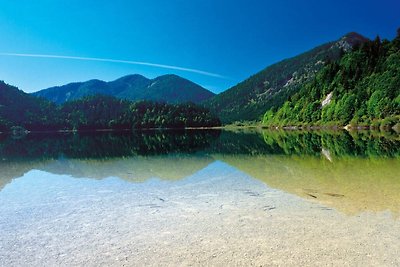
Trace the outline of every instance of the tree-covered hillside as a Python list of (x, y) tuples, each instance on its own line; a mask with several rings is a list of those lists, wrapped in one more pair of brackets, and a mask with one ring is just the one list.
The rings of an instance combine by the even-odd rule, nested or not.
[(110, 96), (91, 96), (78, 100), (68, 102), (63, 105), (58, 106), (51, 102), (25, 93), (10, 85), (0, 82), (0, 132), (7, 132), (19, 127), (27, 130), (34, 131), (75, 130), (120, 129), (177, 128), (219, 126), (220, 122), (218, 118), (214, 116), (206, 109), (191, 103), (181, 104), (169, 104), (146, 101), (133, 102), (125, 100), (121, 100)]
[(59, 124), (58, 118), (56, 110), (57, 110), (56, 105), (43, 99), (39, 99), (35, 97), (25, 93), (17, 88), (0, 81), (0, 132), (8, 130), (14, 126), (22, 126), (28, 129), (35, 130), (39, 130), (44, 128), (49, 129), (58, 128)]
[(360, 126), (390, 127), (399, 122), (400, 116), (400, 29), (396, 38), (391, 42), (386, 40), (382, 41), (378, 37), (373, 41), (366, 42), (356, 48), (351, 52), (344, 55), (340, 60), (330, 63), (318, 72), (314, 79), (303, 86), (298, 93), (293, 95), (275, 112), (271, 109), (266, 112), (263, 120), (266, 125), (277, 126), (322, 125), (332, 125), (343, 126), (348, 124)]
[(33, 95), (45, 98), (57, 104), (62, 104), (66, 102), (80, 99), (87, 96), (91, 96), (99, 94), (113, 96), (120, 99), (135, 101), (146, 100), (176, 104), (189, 102), (198, 103), (215, 95), (201, 86), (179, 76), (175, 75), (166, 75), (160, 76), (154, 79), (149, 79), (140, 75), (136, 74), (122, 77), (116, 80), (110, 82), (106, 82), (99, 80), (92, 80), (84, 82), (78, 82), (46, 89), (33, 93)]
[(219, 115), (223, 123), (231, 123), (237, 121), (260, 121), (265, 111), (273, 107), (279, 107), (286, 101), (288, 97), (298, 91), (302, 85), (313, 78), (316, 72), (322, 68), (327, 61), (339, 59), (343, 52), (350, 51), (353, 46), (368, 40), (357, 33), (349, 33), (337, 41), (328, 43), (315, 48), (309, 51), (289, 59), (287, 59), (270, 66), (235, 86), (227, 90), (204, 102), (205, 106), (211, 109), (214, 113)]

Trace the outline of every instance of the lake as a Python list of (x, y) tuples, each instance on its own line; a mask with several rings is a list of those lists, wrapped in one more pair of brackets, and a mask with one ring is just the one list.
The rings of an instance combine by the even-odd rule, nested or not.
[(399, 266), (400, 261), (400, 136), (395, 133), (363, 132), (308, 132), (190, 130), (184, 131), (151, 131), (118, 133), (44, 134), (32, 134), (18, 138), (0, 136), (0, 266), (82, 266), (207, 265), (218, 266), (237, 265), (241, 266), (288, 265), (350, 265)]

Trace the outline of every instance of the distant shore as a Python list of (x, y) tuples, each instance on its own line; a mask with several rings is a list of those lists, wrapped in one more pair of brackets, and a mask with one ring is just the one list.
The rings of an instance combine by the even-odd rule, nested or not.
[(400, 124), (396, 124), (395, 126), (382, 128), (383, 127), (349, 125), (345, 126), (332, 125), (326, 126), (327, 125), (322, 125), (286, 126), (267, 126), (260, 123), (244, 122), (246, 123), (233, 124), (229, 124), (220, 126), (210, 127), (196, 127), (174, 128), (148, 128), (126, 129), (94, 129), (80, 130), (76, 129), (66, 130), (51, 130), (33, 131), (27, 130), (20, 128), (16, 131), (0, 132), (0, 134), (9, 134), (17, 136), (23, 135), (31, 133), (55, 134), (60, 133), (85, 133), (108, 132), (121, 132), (144, 131), (173, 131), (196, 130), (234, 130), (247, 129), (270, 130), (297, 131), (295, 130), (304, 131), (317, 131), (321, 130), (334, 131), (346, 130), (349, 131), (367, 130), (378, 131), (395, 131), (396, 133), (400, 133)]

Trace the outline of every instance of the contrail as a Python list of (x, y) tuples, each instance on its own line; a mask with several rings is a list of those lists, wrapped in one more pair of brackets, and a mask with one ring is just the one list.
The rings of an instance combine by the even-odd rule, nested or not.
[(83, 57), (72, 56), (58, 55), (36, 54), (9, 53), (0, 53), (0, 56), (5, 56), (26, 57), (45, 58), (68, 59), (78, 60), (91, 61), (97, 61), (106, 62), (119, 63), (137, 65), (149, 66), (154, 67), (166, 69), (176, 70), (190, 72), (208, 76), (219, 78), (226, 79), (226, 77), (221, 75), (196, 69), (187, 68), (183, 67), (168, 65), (153, 63), (137, 61), (124, 60), (112, 59), (103, 58)]

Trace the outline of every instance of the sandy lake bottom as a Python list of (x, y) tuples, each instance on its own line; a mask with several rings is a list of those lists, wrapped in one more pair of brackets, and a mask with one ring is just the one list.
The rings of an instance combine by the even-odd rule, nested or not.
[[(322, 202), (311, 196), (307, 198), (275, 189), (222, 161), (216, 160), (183, 179), (171, 180), (154, 177), (137, 183), (110, 176), (99, 179), (79, 178), (64, 174), (55, 174), (42, 169), (53, 168), (45, 163), (6, 184), (0, 193), (0, 266), (158, 266), (162, 265), (177, 266), (199, 265), (220, 266), (234, 265), (253, 266), (286, 265), (351, 266), (400, 266), (400, 221), (393, 207), (376, 211), (361, 210), (350, 214), (331, 204), (342, 195), (330, 193), (332, 203), (325, 198)], [(76, 164), (72, 161), (62, 165), (74, 169)], [(202, 159), (193, 158), (198, 164)], [(119, 170), (125, 164), (118, 163)], [(168, 173), (170, 179), (177, 177)], [(318, 192), (310, 193), (306, 193), (315, 196)]]

